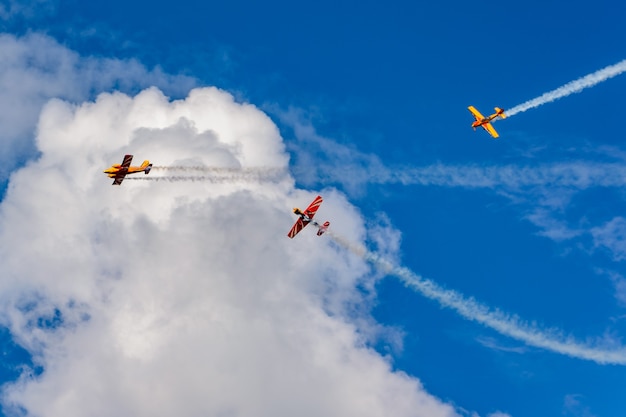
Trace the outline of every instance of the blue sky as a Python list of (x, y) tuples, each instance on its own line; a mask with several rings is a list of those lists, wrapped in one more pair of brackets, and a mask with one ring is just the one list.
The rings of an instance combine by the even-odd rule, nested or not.
[[(626, 58), (620, 47), (626, 6), (617, 2), (538, 2), (485, 4), (468, 2), (328, 2), (306, 3), (191, 2), (83, 2), (75, 1), (40, 2), (35, 8), (15, 2), (4, 3), (2, 30), (9, 35), (42, 34), (82, 57), (134, 59), (146, 67), (177, 77), (158, 85), (172, 98), (184, 98), (192, 85), (218, 87), (266, 112), (279, 129), (291, 158), (289, 167), (299, 187), (318, 192), (336, 187), (370, 221), (384, 223), (402, 235), (395, 256), (401, 265), (448, 288), (532, 323), (540, 329), (559, 329), (578, 340), (602, 347), (622, 346), (626, 327), (626, 260), (623, 178), (624, 154), (622, 113), (625, 106), (626, 75), (616, 77), (581, 92), (495, 123), (501, 138), (495, 142), (483, 131), (472, 132), (468, 104), (488, 114), (494, 106), (509, 108)], [(477, 415), (603, 417), (622, 416), (626, 410), (624, 365), (601, 364), (534, 347), (469, 320), (406, 287), (392, 276), (378, 280), (370, 317), (402, 337), (381, 337), (370, 344), (388, 358), (394, 369), (419, 378), (427, 392), (469, 415)], [(74, 93), (52, 91), (46, 99), (57, 97), (78, 103), (117, 89), (132, 95), (151, 84), (140, 76), (126, 84), (123, 73), (105, 83)], [(6, 331), (1, 334), (5, 354), (4, 379), (11, 383), (17, 376), (16, 368), (31, 361), (23, 348), (9, 343), (11, 336)], [(17, 167), (38, 155), (27, 146), (16, 150)], [(412, 179), (401, 183), (389, 175), (403, 173)], [(573, 183), (572, 172), (591, 181)]]

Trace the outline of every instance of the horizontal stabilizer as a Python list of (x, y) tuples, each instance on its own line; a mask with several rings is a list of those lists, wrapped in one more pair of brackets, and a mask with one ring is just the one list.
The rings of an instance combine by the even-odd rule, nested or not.
[(322, 224), (324, 225), (319, 226), (317, 233), (318, 236), (322, 236), (327, 230), (330, 225), (330, 223), (331, 222), (327, 221)]

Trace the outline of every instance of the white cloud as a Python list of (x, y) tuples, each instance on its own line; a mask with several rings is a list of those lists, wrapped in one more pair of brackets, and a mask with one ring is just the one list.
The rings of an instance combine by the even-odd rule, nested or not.
[(523, 354), (527, 352), (529, 348), (522, 346), (507, 346), (492, 337), (480, 336), (475, 339), (481, 345), (490, 349), (503, 352)]
[(296, 143), (292, 145), (290, 150), (294, 158), (292, 168), (298, 181), (308, 186), (313, 186), (321, 184), (339, 184), (350, 192), (355, 193), (360, 193), (365, 185), (371, 183), (386, 183), (390, 175), (390, 171), (383, 164), (376, 155), (361, 152), (355, 147), (338, 143), (331, 139), (320, 136), (310, 122), (304, 119), (300, 111), (293, 109), (286, 111), (272, 109), (279, 119), (293, 130)]
[(579, 394), (569, 394), (564, 397), (563, 406), (563, 415), (567, 416), (578, 417), (595, 417), (595, 415), (590, 411), (589, 407), (585, 405), (582, 401), (585, 398)]
[(137, 61), (94, 57), (82, 57), (46, 35), (32, 33), (21, 37), (5, 34), (0, 34), (0, 123), (3, 127), (0, 132), (0, 180), (4, 180), (10, 171), (23, 163), (25, 159), (32, 157), (35, 150), (33, 142), (38, 115), (42, 107), (49, 99), (57, 97), (74, 102), (80, 102), (86, 100), (100, 92), (115, 89), (126, 91), (135, 91), (153, 85), (159, 86), (171, 94), (184, 95), (194, 84), (190, 78), (166, 75), (158, 68), (151, 70), (147, 69)]
[(540, 229), (539, 235), (547, 237), (555, 241), (559, 242), (575, 238), (585, 234), (585, 229), (575, 227), (569, 224), (564, 220), (555, 218), (555, 213), (544, 207), (533, 209), (533, 211), (524, 217)]
[[(236, 416), (457, 416), (455, 409), (427, 393), (417, 379), (391, 369), (391, 364), (367, 346), (368, 333), (377, 332), (366, 307), (356, 311), (351, 307), (369, 301), (358, 289), (373, 279), (366, 264), (307, 228), (293, 241), (285, 236), (294, 219), (290, 207), (307, 204), (315, 193), (296, 189), (290, 176), (276, 182), (174, 183), (128, 181), (115, 188), (101, 171), (127, 152), (160, 165), (188, 163), (230, 167), (286, 167), (288, 160), (281, 137), (271, 120), (253, 106), (235, 102), (229, 94), (211, 87), (192, 91), (187, 99), (171, 102), (153, 87), (132, 98), (120, 93), (101, 94), (95, 102), (76, 105), (58, 99), (47, 103), (40, 118), (36, 145), (41, 157), (12, 175), (5, 199), (0, 206), (0, 318), (45, 371), (39, 376), (24, 374), (18, 382), (4, 386), (3, 406), (10, 410), (23, 409), (36, 416), (161, 416), (184, 415)], [(324, 190), (325, 201), (317, 216), (331, 219), (335, 231), (358, 243), (367, 235), (362, 218), (338, 191)]]
[(21, 17), (28, 19), (34, 18), (37, 16), (46, 15), (51, 13), (57, 8), (56, 0), (4, 0), (0, 6), (0, 19), (5, 20), (9, 20)]
[(620, 216), (618, 216), (601, 226), (591, 229), (591, 233), (593, 237), (594, 247), (603, 247), (609, 250), (616, 261), (622, 261), (626, 259), (626, 219)]
[(626, 306), (626, 279), (621, 275), (617, 275), (613, 280), (614, 286), (615, 284), (616, 297), (619, 302), (622, 306)]

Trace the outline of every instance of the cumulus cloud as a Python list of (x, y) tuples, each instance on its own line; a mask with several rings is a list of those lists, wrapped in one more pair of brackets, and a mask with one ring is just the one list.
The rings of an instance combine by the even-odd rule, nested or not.
[(158, 86), (170, 94), (185, 95), (195, 82), (187, 77), (166, 75), (158, 68), (150, 70), (135, 60), (124, 60), (96, 57), (82, 57), (46, 35), (31, 33), (21, 37), (0, 33), (0, 123), (3, 127), (0, 134), (0, 180), (5, 180), (10, 171), (32, 157), (36, 150), (34, 145), (35, 129), (41, 108), (50, 98), (60, 98), (73, 102), (80, 102), (93, 98), (96, 94), (113, 89), (129, 92), (135, 92), (152, 85)]
[[(198, 166), (287, 168), (288, 156), (275, 124), (254, 106), (235, 102), (230, 94), (214, 88), (194, 89), (185, 100), (170, 101), (155, 87), (131, 97), (121, 93), (100, 94), (95, 101), (79, 104), (55, 99), (45, 105), (39, 123), (36, 144), (40, 157), (13, 174), (0, 209), (0, 318), (43, 370), (40, 375), (25, 372), (19, 381), (4, 386), (2, 401), (5, 409), (41, 416), (160, 416), (183, 415), (234, 416), (458, 416), (454, 408), (426, 392), (418, 380), (392, 368), (391, 364), (368, 346), (367, 337), (376, 330), (364, 307), (369, 297), (361, 291), (375, 277), (366, 264), (307, 228), (293, 241), (285, 236), (294, 219), (289, 208), (308, 203), (316, 194), (296, 188), (290, 175), (273, 182), (180, 183), (129, 181), (115, 188), (101, 171), (128, 153), (162, 166)], [(356, 242), (363, 242), (367, 233), (362, 217), (340, 192), (327, 188), (318, 216), (332, 219), (337, 232)], [(387, 249), (380, 240), (381, 250), (393, 253), (397, 240)]]

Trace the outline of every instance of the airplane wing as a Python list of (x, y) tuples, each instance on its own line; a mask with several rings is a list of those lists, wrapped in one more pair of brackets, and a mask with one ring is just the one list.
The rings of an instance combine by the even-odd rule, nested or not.
[(323, 200), (321, 196), (318, 195), (314, 200), (307, 208), (304, 212), (305, 215), (312, 219), (319, 208)]
[(112, 185), (121, 185), (122, 182), (126, 175), (127, 174), (121, 174), (116, 176)]
[(468, 109), (472, 114), (475, 118), (477, 120), (483, 120), (484, 118), (484, 116), (473, 106), (469, 106)]
[(289, 232), (287, 236), (290, 238), (294, 238), (305, 226), (309, 224), (309, 222), (304, 222), (302, 218), (298, 218), (298, 219)]
[(490, 123), (486, 123), (481, 126), (494, 138), (498, 138), (500, 136)]
[(127, 169), (130, 167), (133, 157), (133, 155), (125, 155), (122, 163), (120, 168), (124, 168)]
[(128, 168), (130, 167), (133, 157), (133, 155), (125, 155), (122, 163), (120, 167), (120, 172), (115, 177), (114, 181), (111, 185), (121, 185), (122, 182), (128, 172)]

